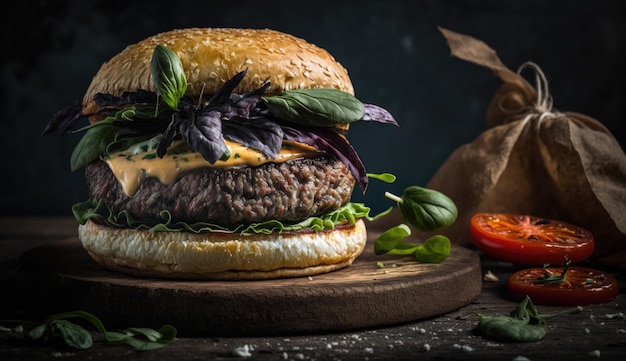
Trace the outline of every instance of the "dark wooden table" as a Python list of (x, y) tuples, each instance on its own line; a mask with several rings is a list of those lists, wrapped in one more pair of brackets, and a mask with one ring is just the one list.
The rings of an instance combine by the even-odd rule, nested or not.
[[(0, 360), (38, 360), (42, 359), (83, 360), (201, 360), (224, 359), (296, 360), (429, 360), (473, 359), (478, 360), (554, 360), (556, 356), (564, 360), (579, 359), (626, 360), (626, 295), (624, 289), (625, 276), (623, 272), (614, 273), (620, 284), (620, 293), (614, 301), (604, 304), (583, 307), (581, 312), (548, 319), (548, 329), (546, 337), (540, 341), (528, 343), (504, 343), (491, 340), (476, 334), (474, 330), (478, 322), (476, 312), (493, 315), (507, 315), (518, 303), (507, 299), (505, 285), (508, 276), (517, 269), (511, 265), (482, 257), (482, 273), (490, 271), (499, 279), (494, 282), (484, 281), (481, 294), (475, 301), (457, 310), (438, 316), (409, 323), (382, 328), (325, 334), (249, 337), (180, 337), (162, 349), (143, 352), (131, 351), (123, 347), (98, 344), (87, 350), (75, 350), (58, 346), (32, 344), (25, 341), (22, 333), (16, 331), (7, 324), (0, 322)], [(71, 218), (0, 217), (0, 272), (2, 308), (0, 319), (29, 319), (32, 313), (21, 306), (24, 302), (19, 292), (17, 272), (19, 255), (44, 243), (76, 236), (76, 221)], [(540, 312), (549, 313), (565, 309), (561, 307), (538, 306)]]

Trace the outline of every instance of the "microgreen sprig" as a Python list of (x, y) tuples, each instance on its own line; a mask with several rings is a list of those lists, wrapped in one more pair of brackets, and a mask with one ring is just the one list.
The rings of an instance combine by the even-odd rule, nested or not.
[(537, 278), (536, 283), (542, 284), (551, 283), (562, 283), (566, 281), (566, 276), (568, 271), (571, 264), (571, 260), (567, 260), (565, 263), (561, 274), (557, 275), (550, 274), (547, 270), (548, 265), (544, 265), (544, 276)]

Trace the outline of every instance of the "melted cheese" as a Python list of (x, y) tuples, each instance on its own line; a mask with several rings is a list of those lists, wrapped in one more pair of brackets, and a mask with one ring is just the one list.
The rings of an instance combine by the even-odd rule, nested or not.
[(112, 171), (127, 195), (131, 196), (135, 194), (141, 183), (149, 177), (154, 177), (164, 184), (172, 184), (182, 172), (201, 167), (226, 167), (246, 165), (255, 166), (270, 162), (279, 163), (292, 159), (301, 158), (317, 153), (316, 149), (304, 144), (293, 142), (284, 142), (277, 159), (270, 159), (260, 152), (249, 148), (238, 143), (226, 140), (231, 153), (227, 160), (219, 160), (215, 163), (211, 164), (203, 158), (201, 154), (192, 151), (182, 142), (175, 142), (169, 149), (167, 154), (162, 158), (157, 157), (155, 149), (144, 152), (134, 153), (123, 151), (113, 153), (104, 160)]

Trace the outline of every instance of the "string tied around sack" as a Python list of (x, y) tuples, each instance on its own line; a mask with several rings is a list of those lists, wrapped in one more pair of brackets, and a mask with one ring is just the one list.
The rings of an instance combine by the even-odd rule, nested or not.
[(531, 119), (537, 119), (537, 127), (546, 119), (557, 117), (563, 115), (557, 111), (553, 111), (553, 100), (550, 94), (548, 81), (544, 73), (536, 63), (529, 61), (527, 61), (520, 66), (517, 72), (520, 76), (523, 71), (530, 68), (534, 72), (537, 96), (535, 103), (531, 106), (526, 107), (525, 115), (522, 119), (523, 122), (527, 122)]

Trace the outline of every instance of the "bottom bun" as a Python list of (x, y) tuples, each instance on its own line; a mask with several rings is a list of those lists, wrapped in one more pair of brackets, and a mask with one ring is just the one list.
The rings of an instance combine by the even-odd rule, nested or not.
[(176, 279), (253, 280), (308, 276), (325, 273), (349, 266), (363, 252), (367, 239), (367, 233), (363, 220), (357, 220), (354, 225), (339, 226), (332, 230), (316, 232), (288, 232), (282, 233), (245, 235), (226, 233), (208, 233), (200, 234), (181, 232), (152, 232), (144, 230), (114, 228), (88, 221), (85, 225), (79, 225), (79, 237), (85, 249), (94, 260), (109, 269), (137, 276)]

